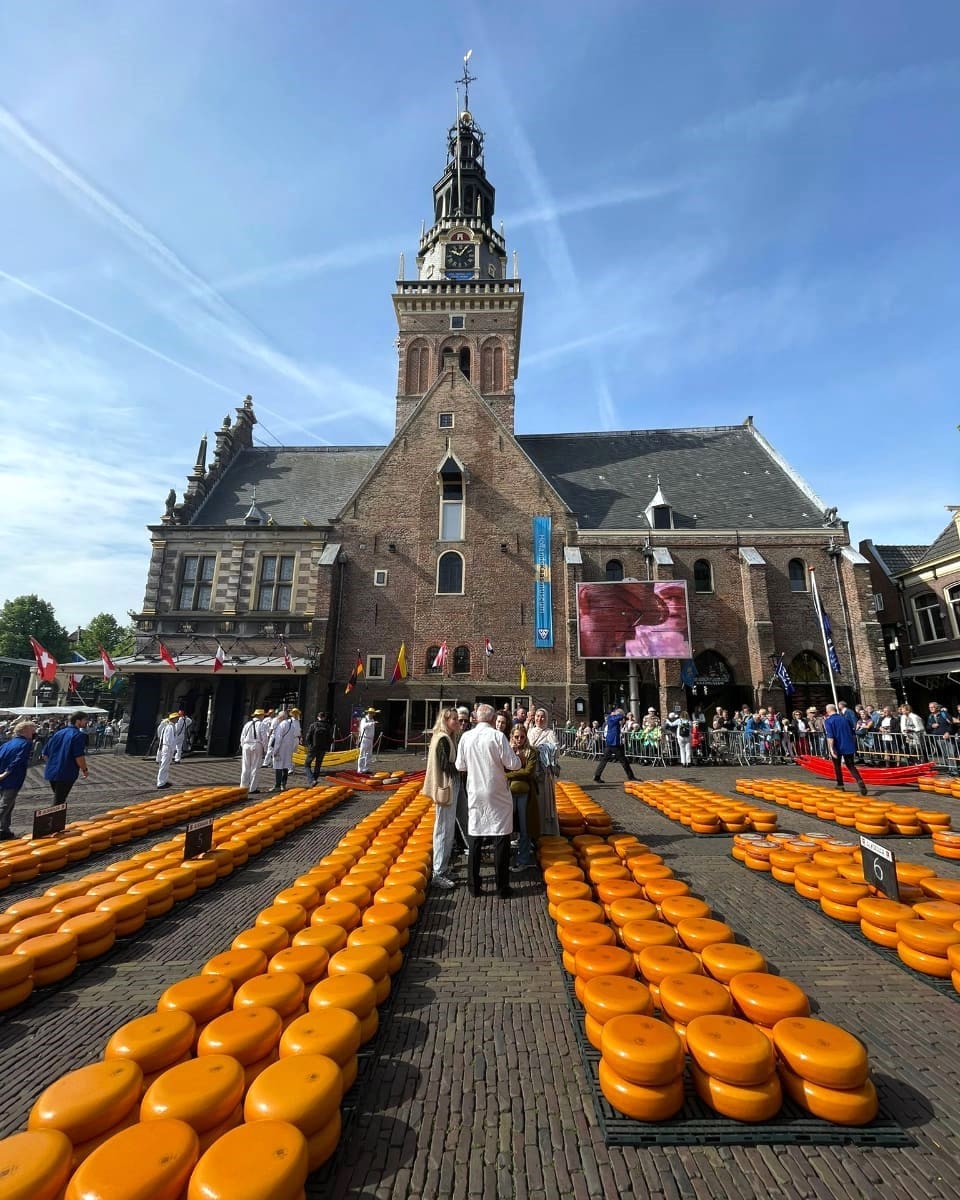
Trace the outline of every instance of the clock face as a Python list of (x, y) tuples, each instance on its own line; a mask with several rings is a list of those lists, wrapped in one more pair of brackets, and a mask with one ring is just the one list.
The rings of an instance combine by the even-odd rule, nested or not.
[(475, 266), (476, 247), (473, 243), (461, 244), (448, 243), (445, 248), (445, 269), (467, 269), (472, 270)]

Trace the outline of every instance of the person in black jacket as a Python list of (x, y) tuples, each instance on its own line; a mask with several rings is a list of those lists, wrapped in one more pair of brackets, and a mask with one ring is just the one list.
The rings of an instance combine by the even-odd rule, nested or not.
[(332, 741), (332, 733), (328, 718), (326, 713), (320, 712), (307, 729), (303, 739), (307, 753), (305, 761), (305, 770), (312, 779), (314, 784), (318, 783), (322, 768), (323, 760), (330, 749)]

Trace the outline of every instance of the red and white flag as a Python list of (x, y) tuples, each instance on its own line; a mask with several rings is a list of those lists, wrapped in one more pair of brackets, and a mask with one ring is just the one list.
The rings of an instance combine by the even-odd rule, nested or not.
[(494, 653), (494, 647), (489, 637), (484, 637), (484, 651), (486, 656), (492, 656)]
[(159, 642), (159, 654), (162, 661), (163, 661), (173, 669), (178, 670), (176, 663), (169, 649), (161, 642)]
[(218, 642), (216, 654), (215, 654), (212, 667), (214, 674), (223, 668), (225, 661), (225, 653), (222, 645)]
[(73, 692), (79, 695), (79, 687), (82, 681), (82, 676), (72, 673), (68, 675), (68, 692)]
[(448, 654), (446, 641), (442, 641), (432, 665), (432, 670), (442, 670), (446, 663)]
[(109, 681), (119, 672), (107, 651), (100, 645), (99, 652), (103, 667), (103, 676), (104, 680)]
[(58, 668), (58, 663), (48, 651), (35, 639), (31, 635), (29, 639), (35, 656), (37, 673), (41, 682), (53, 682)]
[(285, 669), (292, 671), (295, 667), (288, 648), (284, 643), (283, 650), (283, 660)]

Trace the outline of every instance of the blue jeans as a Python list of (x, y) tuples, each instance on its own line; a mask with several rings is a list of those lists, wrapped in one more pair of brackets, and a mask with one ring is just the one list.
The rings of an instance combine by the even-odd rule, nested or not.
[(527, 819), (527, 807), (529, 800), (529, 792), (513, 794), (514, 816), (514, 828), (519, 835), (517, 854), (518, 862), (524, 865), (529, 865), (532, 861), (533, 846), (528, 834)]

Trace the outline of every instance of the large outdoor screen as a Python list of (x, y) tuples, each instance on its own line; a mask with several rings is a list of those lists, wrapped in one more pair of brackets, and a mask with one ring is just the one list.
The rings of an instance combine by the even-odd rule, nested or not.
[(579, 657), (591, 659), (687, 659), (692, 657), (686, 581), (682, 580), (667, 581), (582, 583), (577, 585)]

